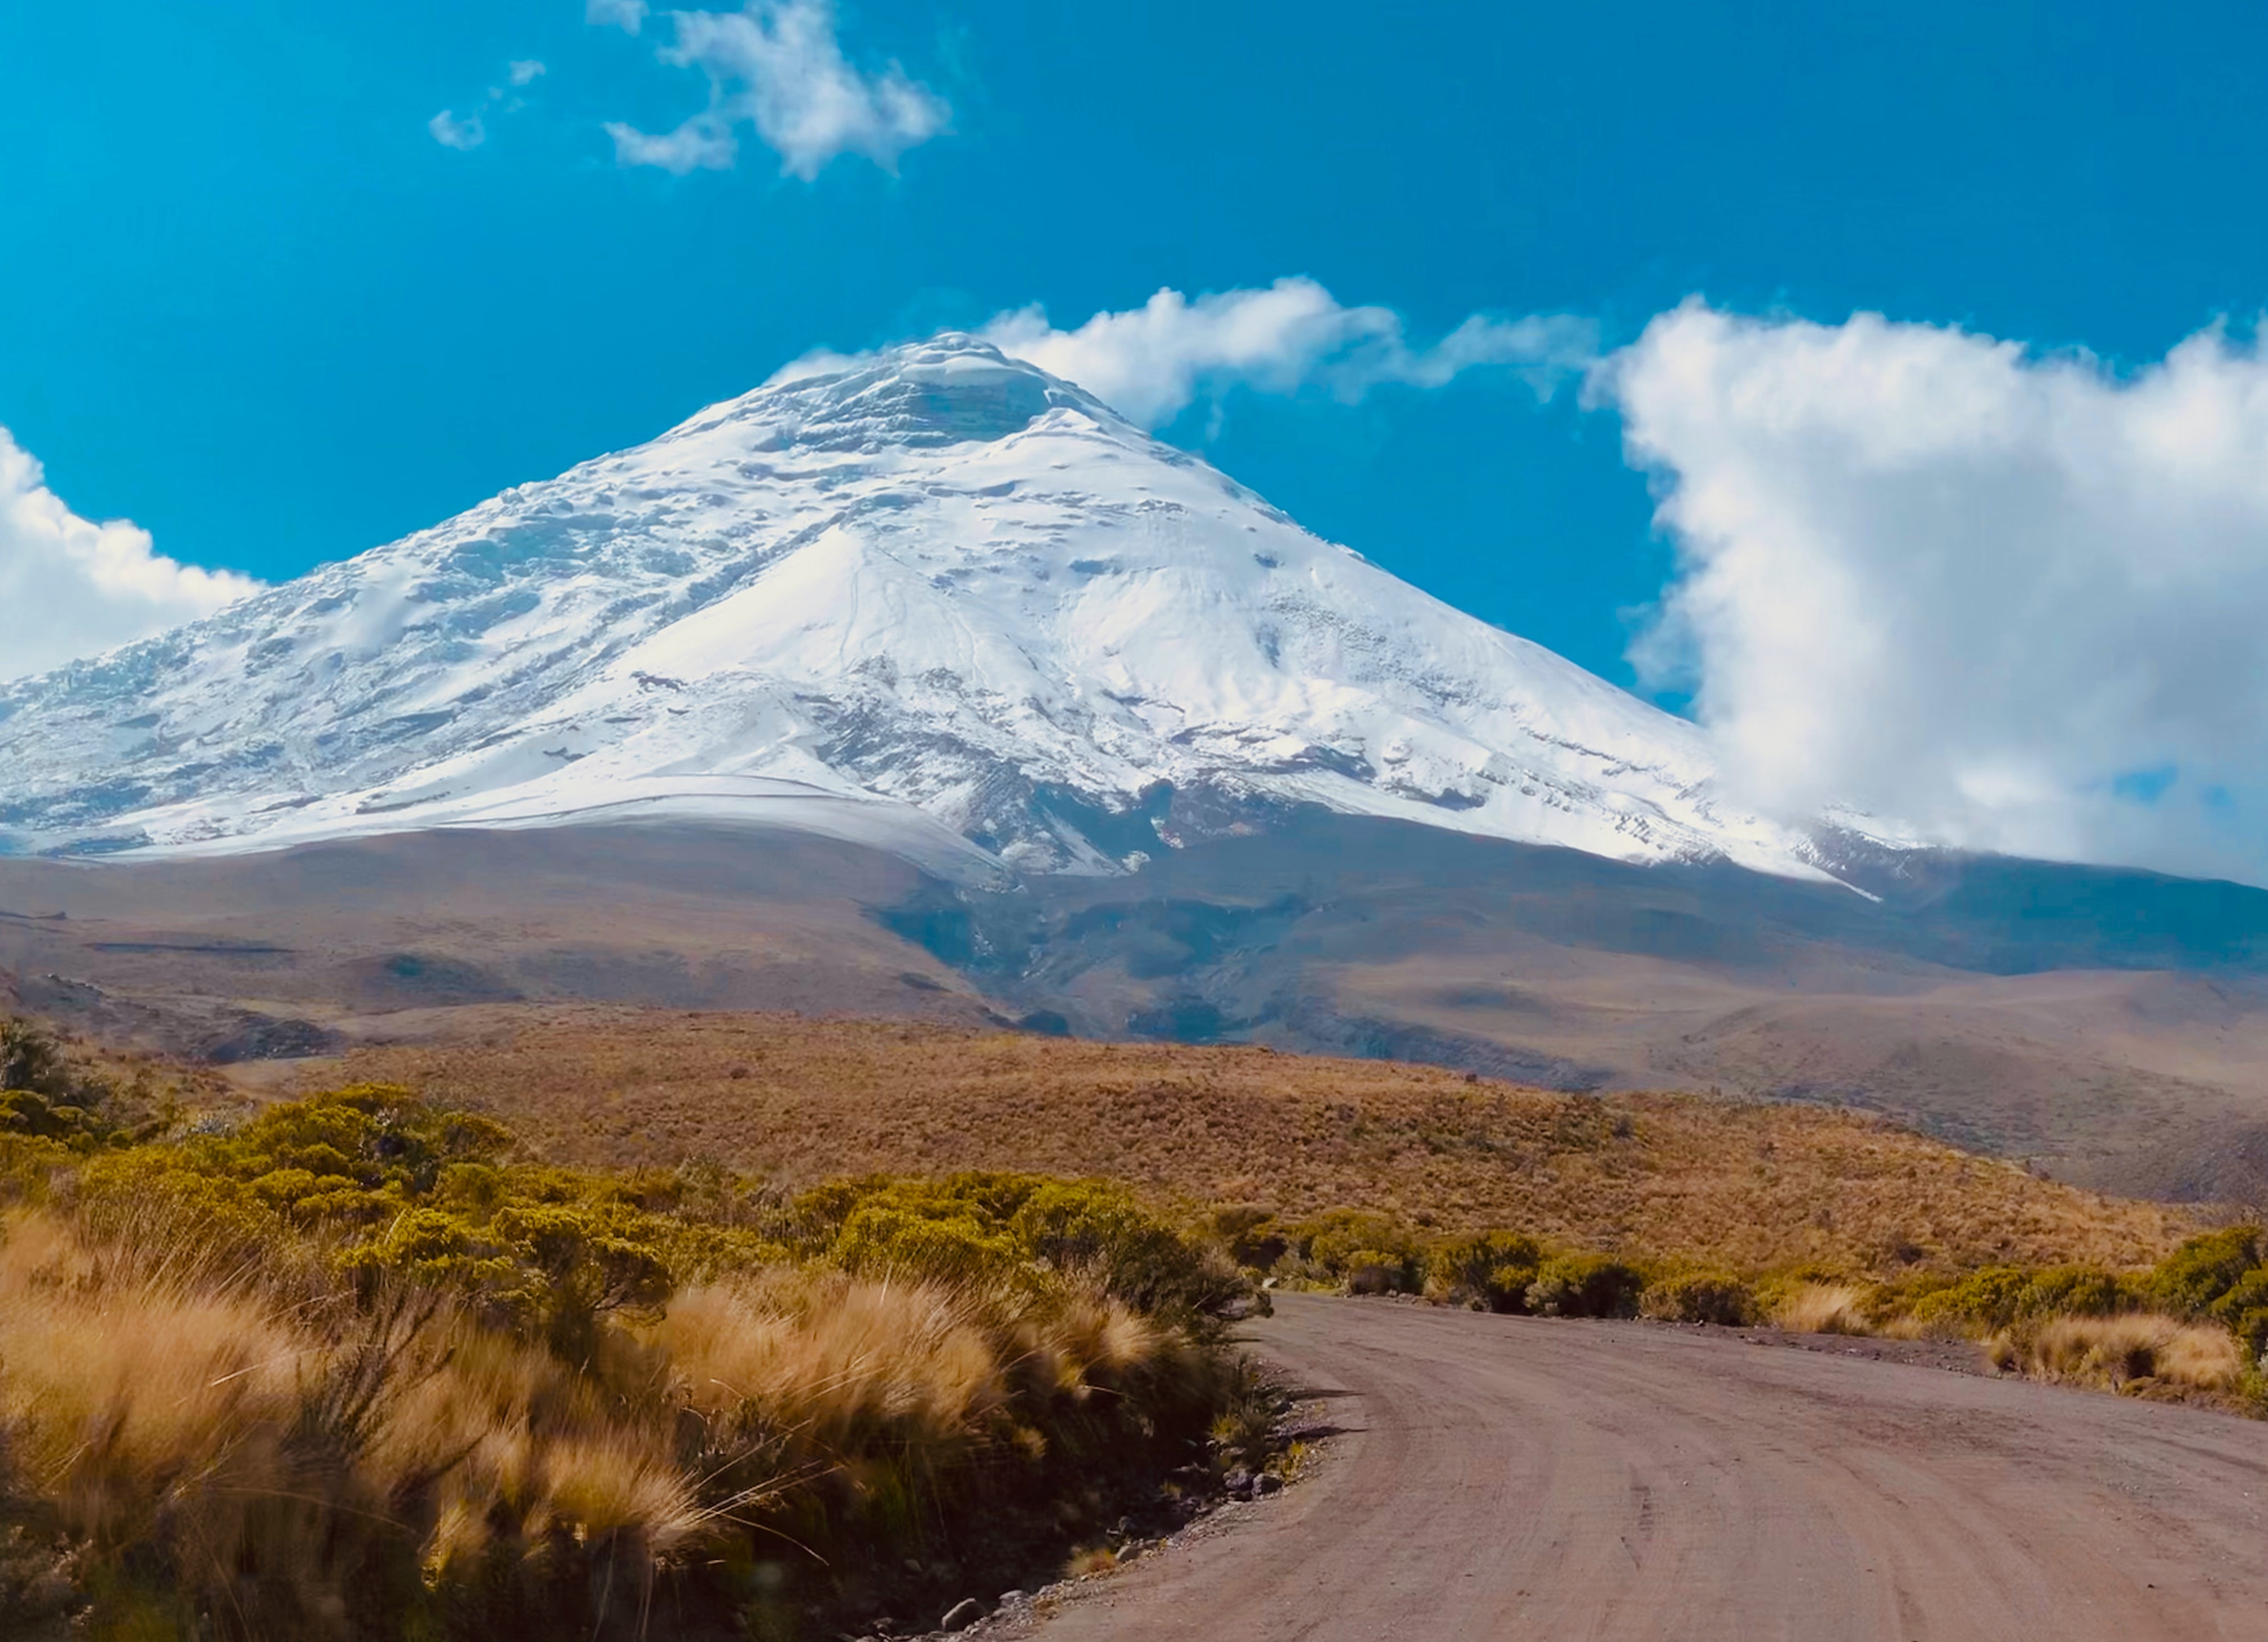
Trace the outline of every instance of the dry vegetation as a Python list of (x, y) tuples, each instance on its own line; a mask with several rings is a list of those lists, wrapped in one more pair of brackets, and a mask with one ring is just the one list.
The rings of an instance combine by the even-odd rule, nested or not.
[(0, 1093), (0, 1636), (427, 1638), (827, 1636), (888, 1614), (934, 1616), (958, 1600), (1043, 1576), (1127, 1515), (1174, 1520), (1209, 1487), (1260, 1462), (1278, 1403), (1229, 1344), (1224, 1316), (1255, 1291), (1226, 1257), (1108, 1186), (1005, 1174), (827, 1182), (792, 1195), (716, 1170), (583, 1172), (534, 1160), (492, 1120), (364, 1085), (234, 1115), (180, 1109), (136, 1122), (137, 1101), (40, 1035), (11, 1027), (8, 1071), (40, 1086)]
[(9, 1636), (633, 1637), (795, 1638), (1011, 1584), (1078, 1547), (1107, 1560), (1105, 1523), (1287, 1462), (1270, 1447), (1278, 1402), (1229, 1349), (1222, 1319), (1269, 1279), (1506, 1311), (1977, 1339), (2002, 1366), (2053, 1381), (2263, 1407), (2268, 1255), (2256, 1226), (2198, 1232), (2170, 1209), (2099, 1199), (1852, 1116), (1663, 1097), (1562, 1098), (1404, 1065), (1295, 1059), (1256, 1050), (1123, 1048), (873, 1024), (586, 1012), (474, 1042), (365, 1054), (350, 1071), (401, 1079), (222, 1111), (105, 1065), (16, 1022), (1, 1034), (0, 1197), (0, 1625)]
[(2183, 1391), (2235, 1395), (2243, 1389), (2252, 1368), (2242, 1344), (2226, 1329), (2154, 1313), (2131, 1313), (2102, 1317), (2072, 1316), (2051, 1319), (2034, 1331), (1995, 1336), (1987, 1348), (1993, 1362), (2039, 1379), (2126, 1392)]
[(1292, 1220), (1351, 1204), (1449, 1230), (1503, 1226), (1589, 1248), (1752, 1270), (1810, 1264), (1883, 1277), (1912, 1269), (2080, 1262), (2119, 1268), (2154, 1263), (2197, 1225), (2183, 1211), (2079, 1192), (1855, 1114), (1667, 1095), (1562, 1097), (1408, 1064), (1284, 1056), (1256, 1049), (1111, 1045), (888, 1023), (579, 1009), (541, 1016), (500, 1012), (457, 1042), (365, 1050), (319, 1075), (398, 1081), (495, 1112), (548, 1156), (584, 1165), (659, 1165), (706, 1156), (788, 1184), (861, 1170), (929, 1173), (986, 1167), (1119, 1179), (1186, 1202), (1255, 1202)]

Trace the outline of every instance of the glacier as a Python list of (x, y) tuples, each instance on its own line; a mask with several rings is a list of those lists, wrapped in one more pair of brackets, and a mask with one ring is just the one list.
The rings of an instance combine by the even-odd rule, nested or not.
[(784, 825), (880, 845), (949, 876), (1124, 872), (1189, 839), (1256, 829), (1307, 804), (1642, 862), (1720, 859), (1772, 874), (1824, 877), (1852, 821), (1797, 826), (1725, 803), (1705, 732), (1314, 535), (1197, 457), (1153, 439), (1079, 388), (964, 335), (947, 334), (769, 386), (707, 409), (649, 443), (508, 490), (445, 523), (245, 599), (202, 622), (0, 688), (0, 851), (71, 855), (265, 849), (356, 834), (668, 815)]

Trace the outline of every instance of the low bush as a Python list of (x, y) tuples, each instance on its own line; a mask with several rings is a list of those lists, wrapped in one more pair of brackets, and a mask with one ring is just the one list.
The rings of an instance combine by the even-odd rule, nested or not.
[(2230, 1289), (2216, 1299), (2208, 1308), (2208, 1315), (2227, 1328), (2242, 1344), (2251, 1359), (2257, 1363), (2268, 1351), (2268, 1268), (2257, 1268), (2244, 1274)]
[(124, 1088), (35, 1022), (13, 1018), (0, 1020), (0, 1187), (13, 1186), (18, 1196), (62, 1156), (83, 1153), (155, 1132), (147, 1091)]
[(1395, 1217), (1366, 1211), (1332, 1210), (1285, 1232), (1286, 1250), (1277, 1263), (1276, 1275), (1294, 1283), (1338, 1286), (1360, 1293), (1414, 1293), (1423, 1290), (1425, 1268), (1422, 1235)]
[(2017, 1297), (2016, 1315), (2019, 1319), (2062, 1315), (2101, 1317), (2141, 1307), (2146, 1297), (2134, 1280), (2098, 1268), (2081, 1265), (2065, 1265), (2037, 1270)]
[(1924, 1333), (1959, 1336), (1991, 1334), (2025, 1321), (2061, 1315), (2102, 1316), (2138, 1308), (2146, 1301), (2143, 1285), (2117, 1274), (2087, 1266), (2064, 1266), (2038, 1269), (1994, 1265), (1923, 1291), (1903, 1307), (1890, 1307), (1889, 1315), (1904, 1315)]
[(1264, 1272), (1275, 1267), (1292, 1249), (1292, 1237), (1272, 1210), (1256, 1205), (1239, 1204), (1215, 1209), (1211, 1217), (1211, 1234), (1238, 1267)]
[(1510, 1232), (1492, 1231), (1443, 1239), (1428, 1249), (1425, 1257), (1425, 1291), (1428, 1297), (1444, 1303), (1480, 1307), (1497, 1313), (1525, 1311), (1528, 1287), (1535, 1282), (1544, 1258), (1542, 1247), (1535, 1239)]
[(1645, 1275), (1633, 1266), (1602, 1255), (1561, 1254), (1545, 1259), (1525, 1292), (1526, 1310), (1544, 1316), (1604, 1318), (1636, 1315), (1638, 1298), (1645, 1286)]
[(1723, 1272), (1700, 1271), (1681, 1273), (1660, 1278), (1646, 1285), (1638, 1299), (1639, 1315), (1660, 1321), (1745, 1327), (1756, 1321), (1756, 1298), (1749, 1285), (1735, 1276)]
[(2192, 1318), (2206, 1314), (2215, 1303), (2236, 1288), (2247, 1273), (2262, 1266), (2261, 1232), (2258, 1226), (2239, 1225), (2188, 1239), (2152, 1272), (2146, 1285), (2152, 1303), (2176, 1316)]

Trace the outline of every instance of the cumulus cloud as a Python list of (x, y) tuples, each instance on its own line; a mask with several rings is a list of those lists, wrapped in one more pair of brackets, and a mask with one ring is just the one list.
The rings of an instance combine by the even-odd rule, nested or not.
[(1695, 302), (1654, 320), (1638, 342), (1597, 366), (1590, 389), (1622, 409), (1631, 457), (1657, 475), (1660, 524), (1676, 544), (1682, 567), (1636, 657), (1659, 680), (1683, 674), (1744, 795), (1793, 814), (1840, 800), (1906, 820), (1956, 845), (2268, 879), (2268, 357), (2215, 328), (2191, 337), (2157, 364), (2124, 374), (2082, 353), (2049, 356), (1962, 329), (1860, 315), (1842, 325), (1738, 317)]
[(481, 145), (487, 138), (483, 121), (477, 114), (459, 118), (451, 110), (444, 109), (428, 121), (428, 129), (434, 139), (444, 146), (462, 151), (468, 151)]
[[(841, 50), (828, 0), (753, 0), (742, 11), (674, 11), (674, 41), (658, 54), (664, 63), (702, 70), (710, 84), (709, 106), (667, 133), (650, 134), (621, 121), (606, 124), (622, 166), (654, 166), (681, 176), (697, 168), (727, 169), (738, 159), (740, 127), (747, 126), (780, 157), (782, 172), (810, 181), (834, 157), (851, 151), (892, 171), (902, 153), (947, 130), (951, 110), (944, 100), (891, 63), (880, 74), (865, 75), (849, 63)], [(587, 18), (637, 32), (646, 12), (641, 0), (591, 0)]]
[(513, 60), (507, 64), (507, 75), (510, 85), (514, 87), (524, 87), (548, 72), (547, 66), (541, 60)]
[(1314, 388), (1351, 401), (1385, 383), (1440, 387), (1467, 370), (1484, 365), (1513, 366), (1543, 392), (1593, 358), (1597, 335), (1591, 322), (1565, 316), (1529, 316), (1509, 320), (1475, 314), (1432, 347), (1412, 348), (1399, 314), (1382, 306), (1344, 306), (1313, 279), (1292, 276), (1264, 289), (1241, 289), (1189, 298), (1167, 288), (1136, 310), (1099, 313), (1071, 331), (1056, 329), (1037, 306), (994, 318), (981, 333), (1002, 350), (1083, 387), (1131, 420), (1153, 428), (1169, 422), (1200, 397), (1237, 387), (1287, 394)]
[(76, 515), (44, 484), (40, 465), (0, 428), (0, 608), (20, 614), (0, 652), (0, 678), (32, 674), (199, 617), (257, 589), (261, 584), (241, 576), (188, 566), (154, 553), (149, 534), (124, 520), (96, 524)]

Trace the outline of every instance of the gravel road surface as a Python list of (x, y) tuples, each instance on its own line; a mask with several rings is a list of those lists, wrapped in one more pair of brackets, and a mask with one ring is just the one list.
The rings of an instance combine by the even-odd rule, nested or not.
[(1252, 1332), (1259, 1348), (1317, 1393), (1345, 1434), (1319, 1475), (1273, 1499), (1230, 1508), (1231, 1522), (1085, 1588), (1038, 1631), (1042, 1642), (1233, 1637), (1242, 1642), (1464, 1642), (1482, 1638), (1705, 1642), (2268, 1642), (2268, 1425), (2183, 1408), (1856, 1357), (1763, 1347), (1717, 1332), (1497, 1317), (1383, 1303), (1288, 1295)]

